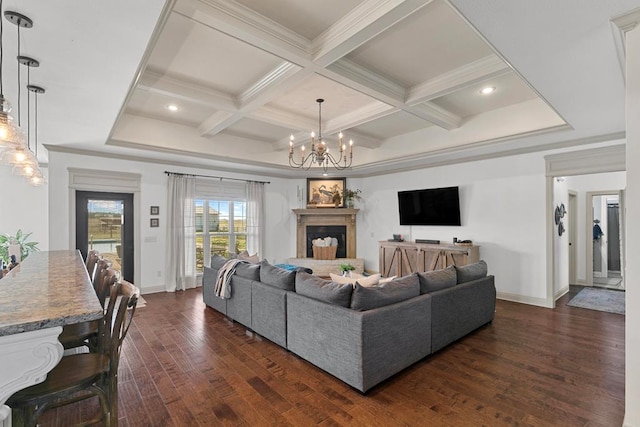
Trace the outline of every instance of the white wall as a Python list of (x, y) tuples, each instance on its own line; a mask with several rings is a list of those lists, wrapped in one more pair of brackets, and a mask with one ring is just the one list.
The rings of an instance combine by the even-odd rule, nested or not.
[[(265, 188), (267, 218), (265, 255), (271, 262), (282, 262), (295, 252), (295, 236), (291, 233), (295, 228), (295, 218), (289, 209), (296, 204), (295, 185), (292, 190), (289, 180), (263, 178), (251, 175), (224, 173), (192, 168), (174, 168), (166, 165), (116, 159), (107, 159), (83, 155), (54, 152), (50, 152), (50, 174), (49, 221), (51, 225), (49, 231), (50, 249), (66, 249), (73, 248), (75, 244), (70, 239), (72, 227), (71, 221), (69, 181), (68, 168), (77, 168), (139, 173), (141, 177), (140, 202), (140, 222), (137, 226), (140, 237), (140, 247), (135, 250), (140, 252), (140, 265), (135, 265), (139, 275), (137, 286), (145, 293), (164, 290), (165, 265), (172, 261), (165, 258), (166, 235), (167, 187), (168, 178), (164, 170), (187, 173), (222, 176), (235, 178), (272, 181)], [(160, 207), (160, 227), (152, 229), (149, 225), (149, 209), (152, 205)]]
[[(545, 218), (546, 189), (544, 153), (536, 153), (399, 173), (363, 179), (359, 184), (364, 200), (358, 222), (358, 257), (365, 258), (365, 269), (378, 271), (378, 242), (392, 237), (393, 233), (402, 233), (407, 240), (424, 239), (438, 239), (444, 242), (451, 242), (454, 237), (471, 240), (480, 246), (480, 257), (488, 262), (490, 274), (496, 275), (496, 286), (500, 297), (540, 305), (546, 305), (546, 251)], [(397, 190), (443, 187), (459, 185), (462, 227), (399, 226)]]
[(581, 284), (587, 283), (587, 278), (589, 274), (587, 264), (587, 244), (592, 245), (592, 224), (587, 224), (587, 209), (589, 209), (590, 203), (586, 197), (586, 192), (607, 191), (612, 191), (616, 192), (626, 187), (626, 172), (613, 172), (609, 173), (605, 173), (575, 176), (570, 176), (566, 177), (567, 189), (577, 192), (577, 241), (574, 243), (577, 245), (576, 254), (576, 281)]
[[(33, 232), (28, 241), (38, 242), (39, 250), (49, 250), (48, 199), (48, 183), (38, 187), (30, 186), (23, 177), (13, 175), (11, 166), (0, 165), (0, 183), (2, 190), (2, 195), (0, 201), (0, 233), (14, 235), (20, 229), (24, 232)], [(44, 175), (48, 175), (47, 168), (42, 168)]]
[(640, 426), (640, 360), (640, 289), (638, 285), (640, 281), (640, 228), (640, 164), (640, 110), (640, 27), (636, 26), (633, 30), (626, 33), (626, 133), (627, 137), (626, 156), (627, 187), (626, 192), (626, 277), (627, 281), (626, 300), (625, 355), (626, 359), (625, 372), (625, 426)]

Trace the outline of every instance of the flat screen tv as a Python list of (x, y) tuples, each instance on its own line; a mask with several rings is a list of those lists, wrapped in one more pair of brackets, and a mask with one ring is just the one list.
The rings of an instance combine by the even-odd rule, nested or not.
[(450, 226), (461, 226), (458, 187), (447, 187), (445, 188), (423, 189), (419, 190), (401, 191), (398, 192), (398, 200), (400, 221), (400, 225), (427, 225)]

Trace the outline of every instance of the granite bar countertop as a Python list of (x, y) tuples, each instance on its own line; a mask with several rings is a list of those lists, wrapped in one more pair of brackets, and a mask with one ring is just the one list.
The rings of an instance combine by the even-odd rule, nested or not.
[(83, 260), (78, 250), (66, 250), (64, 251), (41, 251), (32, 253), (6, 276), (0, 280), (0, 336), (48, 328), (98, 319), (103, 315), (103, 311), (92, 285)]

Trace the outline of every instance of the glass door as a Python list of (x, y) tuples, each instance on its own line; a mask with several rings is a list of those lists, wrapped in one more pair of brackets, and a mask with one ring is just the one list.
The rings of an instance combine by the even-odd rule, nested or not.
[(104, 257), (112, 262), (112, 267), (120, 272), (125, 280), (133, 281), (133, 195), (126, 193), (105, 193), (76, 191), (76, 246), (81, 252), (85, 260), (89, 250), (97, 250)]

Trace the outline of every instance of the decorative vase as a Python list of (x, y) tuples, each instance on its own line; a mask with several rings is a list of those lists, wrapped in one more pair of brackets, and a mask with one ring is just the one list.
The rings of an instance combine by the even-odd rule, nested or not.
[(352, 199), (347, 199), (346, 198), (345, 203), (346, 208), (354, 208), (354, 200)]

